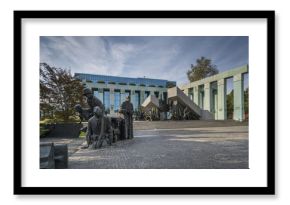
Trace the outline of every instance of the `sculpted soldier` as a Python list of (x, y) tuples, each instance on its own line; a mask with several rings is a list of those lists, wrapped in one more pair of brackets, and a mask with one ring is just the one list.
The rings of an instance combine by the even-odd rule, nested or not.
[(83, 91), (83, 95), (86, 96), (87, 100), (87, 104), (89, 105), (91, 113), (93, 113), (93, 111), (94, 107), (98, 106), (98, 108), (99, 106), (104, 113), (105, 109), (105, 108), (101, 101), (95, 96), (93, 94), (91, 90), (92, 89), (86, 88)]
[(76, 104), (78, 105), (75, 105), (75, 109), (79, 114), (79, 116), (82, 123), (83, 120), (87, 120), (94, 115), (92, 114), (94, 113), (90, 113), (89, 110), (85, 109), (82, 108), (80, 104)]
[[(105, 110), (104, 106), (100, 100), (96, 97), (93, 94), (91, 90), (92, 89), (86, 88), (83, 91), (83, 95), (86, 96), (87, 102), (90, 108), (88, 109), (86, 109), (82, 108), (80, 104), (75, 105), (75, 109), (79, 114), (79, 115), (81, 122), (84, 120), (88, 120), (94, 115), (93, 113), (93, 109), (95, 106), (99, 106), (103, 112)], [(79, 131), (83, 131), (86, 132), (87, 128), (86, 126)]]
[(132, 139), (133, 137), (133, 116), (132, 118), (133, 112), (133, 105), (130, 101), (130, 96), (127, 96), (126, 99), (126, 101), (122, 103), (120, 111), (124, 116), (125, 126), (125, 139)]
[(89, 119), (88, 124), (86, 139), (87, 141), (87, 146), (82, 148), (88, 148), (91, 144), (93, 149), (98, 148), (102, 146), (104, 140), (106, 140), (107, 144), (111, 145), (112, 141), (112, 130), (110, 121), (109, 117), (105, 116), (104, 115), (102, 109), (97, 106), (93, 108), (93, 110), (94, 116)]

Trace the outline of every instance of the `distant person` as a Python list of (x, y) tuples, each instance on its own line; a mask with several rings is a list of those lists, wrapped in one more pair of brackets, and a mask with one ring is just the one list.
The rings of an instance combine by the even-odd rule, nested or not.
[(132, 139), (133, 137), (133, 105), (130, 101), (130, 96), (127, 96), (126, 99), (126, 101), (122, 103), (120, 111), (124, 116), (125, 126), (125, 139)]

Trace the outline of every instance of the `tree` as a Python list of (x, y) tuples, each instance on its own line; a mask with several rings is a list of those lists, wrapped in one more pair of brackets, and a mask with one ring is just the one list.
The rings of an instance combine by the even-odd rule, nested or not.
[(249, 88), (246, 88), (244, 91), (244, 106), (245, 118), (248, 119), (249, 115), (249, 100), (248, 102), (249, 94)]
[(227, 119), (233, 119), (234, 105), (234, 90), (232, 90), (228, 95), (227, 93), (226, 101), (227, 109), (226, 107), (227, 111)]
[[(233, 118), (234, 106), (234, 90), (233, 90), (228, 94), (227, 95), (227, 117), (228, 119), (232, 119)], [(245, 118), (247, 119), (248, 117), (249, 107), (248, 109), (249, 105), (248, 98), (249, 88), (247, 88), (243, 91), (244, 95), (244, 100), (243, 98)]]
[(198, 80), (214, 75), (219, 73), (216, 66), (211, 63), (211, 60), (204, 57), (200, 57), (202, 58), (196, 60), (196, 65), (191, 64), (191, 69), (187, 71), (187, 76), (190, 82), (198, 81)]
[(83, 95), (82, 97), (83, 86), (79, 80), (73, 78), (69, 70), (64, 69), (60, 68), (52, 67), (45, 63), (40, 63), (40, 106), (41, 112), (44, 116), (49, 117), (55, 117), (63, 121), (68, 121), (70, 117), (75, 114), (74, 107), (77, 104), (83, 104)]

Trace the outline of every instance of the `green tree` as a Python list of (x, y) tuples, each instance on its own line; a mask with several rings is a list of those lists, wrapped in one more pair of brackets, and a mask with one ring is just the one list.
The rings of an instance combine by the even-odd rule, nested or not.
[(190, 82), (198, 81), (198, 80), (214, 75), (219, 73), (219, 72), (216, 66), (212, 64), (211, 59), (208, 59), (204, 57), (202, 57), (196, 60), (196, 65), (191, 64), (191, 69), (187, 71), (187, 76)]
[(227, 119), (233, 119), (234, 103), (234, 92), (233, 90), (228, 94), (227, 95), (226, 103), (227, 107)]
[(40, 63), (40, 106), (41, 112), (44, 116), (49, 117), (55, 117), (60, 120), (65, 121), (69, 121), (69, 118), (75, 114), (74, 107), (77, 104), (83, 104), (83, 98), (82, 94), (83, 86), (78, 79), (74, 79), (69, 70), (64, 69), (60, 68), (52, 67), (45, 63)]
[(249, 110), (249, 100), (248, 102), (249, 94), (249, 88), (246, 88), (244, 91), (244, 111), (246, 116), (246, 120), (248, 118)]
[[(233, 90), (228, 94), (227, 95), (227, 117), (228, 119), (232, 119), (233, 118), (234, 104), (234, 92)], [(246, 88), (244, 91), (244, 112), (246, 116), (246, 120), (248, 117), (249, 108), (248, 98), (249, 88)]]

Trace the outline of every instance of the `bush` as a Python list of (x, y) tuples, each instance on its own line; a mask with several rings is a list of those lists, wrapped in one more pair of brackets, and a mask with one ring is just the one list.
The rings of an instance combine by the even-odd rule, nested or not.
[(55, 120), (53, 119), (46, 119), (48, 118), (41, 120), (40, 123), (40, 137), (44, 137), (52, 131), (52, 129), (54, 129)]
[(79, 137), (81, 138), (85, 138), (86, 134), (86, 132), (81, 131)]
[(50, 119), (46, 118), (40, 121), (40, 125), (52, 124), (55, 123), (55, 119)]

